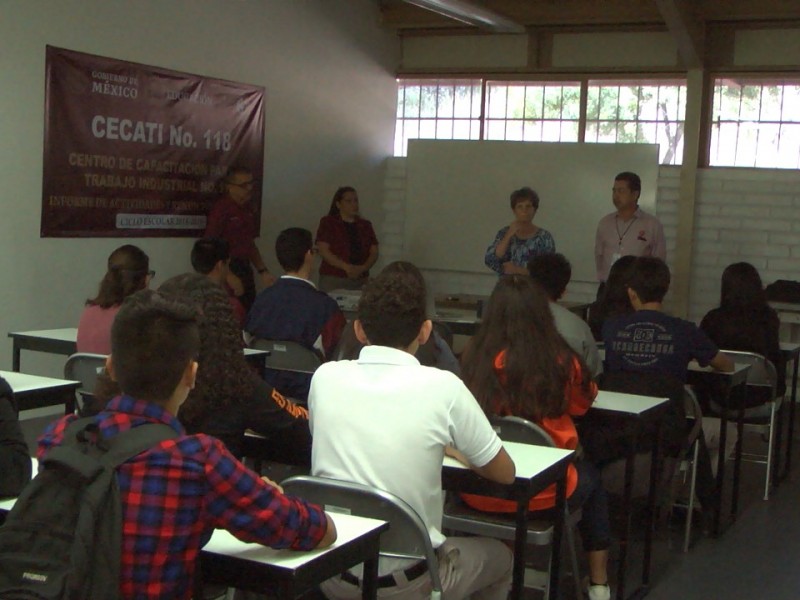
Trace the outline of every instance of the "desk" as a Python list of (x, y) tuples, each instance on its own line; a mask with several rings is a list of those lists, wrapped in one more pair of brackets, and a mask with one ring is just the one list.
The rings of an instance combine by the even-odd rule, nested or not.
[(80, 382), (5, 371), (0, 371), (0, 375), (7, 380), (13, 391), (19, 410), (24, 410), (64, 404), (65, 408), (65, 414), (72, 414), (75, 410), (75, 393), (79, 386)]
[(787, 365), (791, 362), (793, 366), (792, 371), (791, 396), (791, 401), (789, 407), (789, 421), (787, 433), (787, 444), (785, 456), (785, 467), (783, 473), (779, 475), (780, 447), (777, 443), (774, 481), (777, 483), (783, 480), (789, 473), (791, 465), (793, 438), (793, 433), (795, 421), (795, 412), (798, 376), (798, 365), (800, 362), (800, 343), (796, 342), (781, 342), (780, 347), (784, 360)]
[(42, 352), (60, 354), (68, 356), (76, 352), (77, 328), (62, 328), (56, 329), (16, 332), (7, 333), (13, 339), (12, 371), (20, 372), (20, 355), (22, 349)]
[[(627, 547), (631, 526), (631, 508), (635, 458), (638, 438), (646, 421), (657, 420), (669, 406), (669, 398), (658, 398), (600, 390), (590, 410), (596, 414), (600, 414), (616, 420), (620, 418), (633, 421), (637, 426), (635, 435), (631, 436), (626, 457), (623, 497), (623, 513), (626, 517), (625, 525), (620, 540), (620, 552), (617, 577), (617, 599), (625, 599), (625, 586), (627, 559)], [(654, 515), (657, 475), (658, 443), (654, 443), (652, 453), (648, 497), (647, 520), (645, 532), (645, 550), (644, 554), (641, 585), (631, 597), (643, 597), (648, 592), (649, 584), (653, 526), (652, 521)]]
[(740, 477), (742, 448), (740, 443), (743, 433), (743, 423), (746, 392), (746, 383), (750, 364), (736, 363), (733, 372), (722, 372), (709, 367), (701, 367), (693, 360), (689, 365), (687, 376), (687, 381), (691, 384), (716, 383), (724, 390), (725, 396), (723, 400), (725, 404), (720, 417), (720, 432), (717, 475), (716, 479), (718, 504), (715, 511), (713, 528), (715, 535), (719, 535), (720, 530), (722, 494), (724, 481), (725, 463), (725, 451), (727, 432), (727, 416), (728, 410), (731, 406), (738, 408), (737, 426), (738, 442), (736, 446), (733, 487), (731, 506), (731, 521), (735, 521), (738, 508), (739, 482)]
[(516, 528), (512, 590), (509, 598), (521, 599), (524, 587), (525, 547), (529, 499), (553, 483), (557, 484), (557, 500), (554, 512), (553, 550), (550, 574), (550, 600), (559, 598), (558, 588), (560, 581), (560, 550), (563, 531), (566, 497), (566, 479), (567, 467), (573, 461), (574, 451), (509, 442), (503, 442), (504, 447), (516, 465), (516, 478), (513, 484), (505, 485), (489, 481), (450, 457), (444, 459), (442, 477), (442, 488), (455, 491), (481, 494), (505, 498), (517, 501)]
[(380, 534), (388, 528), (388, 522), (337, 513), (327, 513), (335, 522), (337, 530), (337, 541), (328, 548), (303, 552), (287, 550), (277, 550), (256, 544), (242, 542), (225, 530), (216, 530), (201, 553), (201, 571), (203, 580), (261, 593), (275, 590), (280, 598), (298, 598), (326, 580), (360, 563), (364, 563), (364, 584), (361, 598), (377, 599), (378, 558)]
[[(64, 355), (68, 356), (76, 352), (77, 328), (59, 328), (61, 329), (38, 330), (8, 333), (8, 337), (12, 338), (13, 343), (12, 360), (12, 370), (16, 372), (20, 371), (20, 360), (21, 350), (27, 350)], [(244, 350), (245, 358), (263, 375), (266, 357), (269, 356), (269, 351), (246, 348)]]

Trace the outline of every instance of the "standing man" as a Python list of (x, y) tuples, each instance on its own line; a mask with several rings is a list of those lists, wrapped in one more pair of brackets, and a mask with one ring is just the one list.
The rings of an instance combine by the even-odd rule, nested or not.
[(612, 199), (617, 211), (607, 215), (600, 220), (597, 227), (595, 245), (595, 254), (597, 277), (601, 285), (597, 295), (600, 296), (611, 267), (620, 257), (626, 255), (655, 257), (666, 261), (666, 249), (663, 228), (658, 218), (645, 212), (637, 206), (641, 190), (641, 180), (637, 174), (630, 172), (622, 172), (616, 176), (612, 190)]
[(258, 228), (256, 207), (250, 202), (256, 182), (251, 171), (245, 167), (231, 166), (223, 181), (223, 195), (216, 201), (209, 214), (204, 237), (219, 237), (225, 239), (230, 245), (230, 271), (239, 278), (244, 286), (244, 293), (240, 298), (248, 311), (255, 298), (256, 290), (252, 267), (257, 271), (264, 286), (270, 286), (276, 280), (265, 265), (255, 241)]

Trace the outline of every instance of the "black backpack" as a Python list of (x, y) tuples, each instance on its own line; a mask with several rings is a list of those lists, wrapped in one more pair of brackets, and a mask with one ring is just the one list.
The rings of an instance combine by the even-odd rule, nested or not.
[(0, 530), (0, 600), (113, 600), (119, 598), (121, 549), (122, 511), (115, 467), (165, 440), (178, 437), (178, 433), (166, 424), (148, 424), (133, 428), (107, 440), (102, 440), (94, 416), (74, 421), (66, 428), (62, 445), (52, 448), (41, 462), (41, 471), (23, 491)]

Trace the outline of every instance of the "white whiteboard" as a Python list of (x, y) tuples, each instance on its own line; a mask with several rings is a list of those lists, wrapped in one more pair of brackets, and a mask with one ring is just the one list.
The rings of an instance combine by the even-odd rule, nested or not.
[(595, 282), (594, 240), (597, 223), (601, 217), (615, 210), (610, 198), (615, 174), (624, 171), (633, 171), (641, 177), (643, 189), (638, 203), (645, 210), (654, 214), (658, 169), (658, 145), (642, 144), (597, 144), (482, 141), (410, 140), (408, 144), (404, 254), (411, 262), (424, 269), (487, 273), (492, 272), (484, 265), (484, 253), (499, 229), (511, 223), (513, 216), (509, 202), (510, 192), (525, 186), (532, 187), (540, 195), (540, 206), (533, 223), (550, 231), (555, 240), (557, 251), (565, 255), (572, 264), (573, 281)]

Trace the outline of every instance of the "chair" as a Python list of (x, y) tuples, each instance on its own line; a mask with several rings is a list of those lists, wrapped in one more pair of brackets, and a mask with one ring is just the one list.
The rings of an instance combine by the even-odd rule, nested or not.
[(294, 341), (270, 340), (255, 338), (250, 345), (253, 348), (270, 352), (265, 361), (265, 369), (269, 370), (293, 372), (311, 374), (319, 367), (322, 361), (319, 355), (314, 351)]
[[(766, 456), (752, 453), (743, 453), (742, 458), (747, 461), (766, 464), (764, 500), (768, 500), (772, 481), (773, 461), (775, 454), (775, 437), (780, 424), (776, 428), (776, 423), (783, 400), (783, 396), (777, 396), (777, 371), (772, 362), (760, 354), (740, 351), (721, 350), (735, 362), (750, 364), (752, 368), (748, 370), (746, 407), (743, 421), (746, 429), (768, 436), (768, 444)], [(728, 407), (728, 419), (738, 420), (738, 407)], [(718, 415), (724, 409), (712, 401), (711, 407)], [(739, 439), (737, 443), (742, 444), (743, 440)]]
[(439, 574), (438, 558), (432, 546), (427, 528), (415, 510), (400, 498), (388, 492), (360, 484), (310, 476), (297, 476), (287, 479), (281, 483), (285, 493), (295, 495), (317, 504), (324, 505), (326, 510), (333, 513), (345, 512), (359, 516), (383, 520), (390, 523), (390, 528), (380, 536), (380, 556), (394, 558), (426, 560), (433, 587), (430, 599), (439, 600), (442, 594), (442, 586)]
[[(695, 503), (695, 490), (702, 429), (702, 411), (699, 403), (693, 391), (687, 387), (684, 395), (687, 424), (686, 450), (682, 453), (682, 458), (676, 469), (670, 498), (674, 499), (677, 495), (677, 485), (685, 486), (688, 478), (689, 489), (686, 506), (686, 517), (684, 527), (684, 534), (683, 553), (688, 552), (691, 539), (691, 533), (692, 521)], [(672, 503), (673, 508), (678, 504)]]
[(75, 353), (68, 357), (64, 367), (64, 373), (65, 379), (81, 382), (81, 386), (77, 390), (77, 399), (80, 401), (78, 405), (80, 409), (94, 398), (94, 392), (98, 377), (105, 369), (107, 355), (84, 353)]
[[(507, 516), (487, 513), (472, 509), (461, 504), (447, 503), (443, 517), (443, 527), (450, 530), (505, 540), (515, 540), (516, 526), (514, 515)], [(554, 447), (553, 439), (540, 426), (522, 418), (509, 416), (491, 419), (493, 427), (503, 441), (522, 443), (532, 445)], [(575, 542), (574, 528), (582, 516), (581, 510), (571, 511), (567, 508), (566, 515), (565, 532), (570, 554), (576, 596), (581, 599), (581, 584)], [(526, 542), (530, 545), (539, 546), (548, 546), (552, 544), (553, 528), (551, 522), (535, 519), (529, 520)], [(549, 597), (549, 576), (544, 587), (544, 597)], [(551, 549), (551, 561), (552, 553), (561, 549)]]

